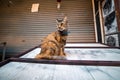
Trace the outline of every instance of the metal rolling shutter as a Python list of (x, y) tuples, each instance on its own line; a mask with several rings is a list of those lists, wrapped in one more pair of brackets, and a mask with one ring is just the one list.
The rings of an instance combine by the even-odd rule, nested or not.
[[(93, 22), (92, 3), (92, 1), (90, 0), (62, 0), (61, 5), (61, 9), (59, 12), (56, 7), (57, 3), (56, 0), (11, 0), (13, 4), (9, 4), (8, 0), (1, 0), (0, 9), (0, 42), (7, 42), (7, 52), (12, 53), (19, 53), (29, 49), (35, 46), (40, 44), (41, 39), (50, 33), (54, 31), (56, 31), (56, 24), (55, 19), (57, 18), (61, 18), (62, 14), (67, 14), (69, 22), (70, 27), (69, 28), (70, 33), (69, 34), (67, 42), (95, 42), (95, 34)], [(31, 13), (31, 7), (33, 3), (40, 3), (39, 12), (35, 13)]]

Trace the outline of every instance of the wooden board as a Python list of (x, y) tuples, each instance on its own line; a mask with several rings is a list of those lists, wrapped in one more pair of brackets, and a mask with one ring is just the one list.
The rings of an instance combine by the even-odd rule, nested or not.
[[(65, 48), (65, 52), (67, 53), (67, 57), (66, 55), (67, 60), (94, 60), (105, 61), (103, 60), (108, 61), (120, 61), (120, 49), (110, 49), (112, 48), (107, 49), (103, 48), (105, 49), (101, 48), (97, 49), (98, 48), (90, 48), (92, 49), (86, 48)], [(39, 53), (41, 49), (39, 48), (37, 48), (32, 51), (20, 57), (21, 58), (34, 58), (36, 55), (37, 54)]]
[[(39, 48), (35, 48), (35, 49), (27, 53), (19, 58), (11, 58), (11, 61), (5, 65), (1, 67), (0, 68), (0, 80), (119, 80), (120, 78), (119, 73), (120, 75), (120, 67), (110, 66), (95, 66), (74, 65), (50, 64), (31, 63), (26, 63), (18, 61), (19, 62), (14, 62), (15, 60), (13, 59), (30, 60), (30, 57), (32, 60), (36, 60), (34, 59), (33, 59), (35, 55), (39, 53), (41, 49)], [(65, 52), (67, 53), (67, 61), (70, 60), (88, 60), (107, 61), (120, 61), (120, 49), (106, 48), (65, 48)], [(75, 46), (74, 44), (71, 46)], [(70, 46), (69, 44), (68, 46)]]
[(120, 78), (119, 73), (120, 75), (120, 67), (114, 67), (98, 66), (83, 66), (67, 65), (60, 65), (44, 64), (28, 63), (15, 62), (11, 62), (1, 67), (0, 68), (0, 80), (119, 80)]
[(109, 46), (98, 43), (68, 43), (64, 46), (67, 47), (107, 47)]
[(120, 75), (120, 67), (115, 68), (117, 67), (107, 67), (99, 66), (101, 67), (97, 66), (88, 66), (85, 68), (87, 68), (91, 75), (92, 76), (93, 76), (95, 80), (119, 80), (120, 78), (119, 73)]

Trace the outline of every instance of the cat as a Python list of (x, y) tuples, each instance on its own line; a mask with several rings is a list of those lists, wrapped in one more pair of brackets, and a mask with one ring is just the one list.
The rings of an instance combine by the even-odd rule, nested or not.
[(66, 59), (65, 56), (66, 58), (66, 53), (64, 51), (64, 46), (65, 46), (68, 34), (68, 23), (67, 16), (66, 16), (62, 19), (56, 19), (57, 25), (57, 31), (53, 32), (47, 36), (43, 39), (42, 38), (41, 45), (41, 49), (40, 53), (35, 56), (36, 59)]

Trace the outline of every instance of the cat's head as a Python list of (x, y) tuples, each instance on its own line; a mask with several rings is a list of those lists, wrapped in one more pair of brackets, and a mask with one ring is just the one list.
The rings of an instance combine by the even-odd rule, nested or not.
[(68, 30), (68, 25), (67, 16), (66, 16), (62, 19), (56, 19), (57, 25), (57, 27), (58, 31), (63, 31)]

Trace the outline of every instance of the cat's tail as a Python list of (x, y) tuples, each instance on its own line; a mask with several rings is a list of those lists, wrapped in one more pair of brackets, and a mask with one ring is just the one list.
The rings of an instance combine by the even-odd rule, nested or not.
[(55, 60), (66, 60), (66, 57), (64, 56), (52, 56), (48, 55), (47, 57), (47, 55), (43, 55), (37, 54), (35, 57), (35, 59), (42, 59)]

